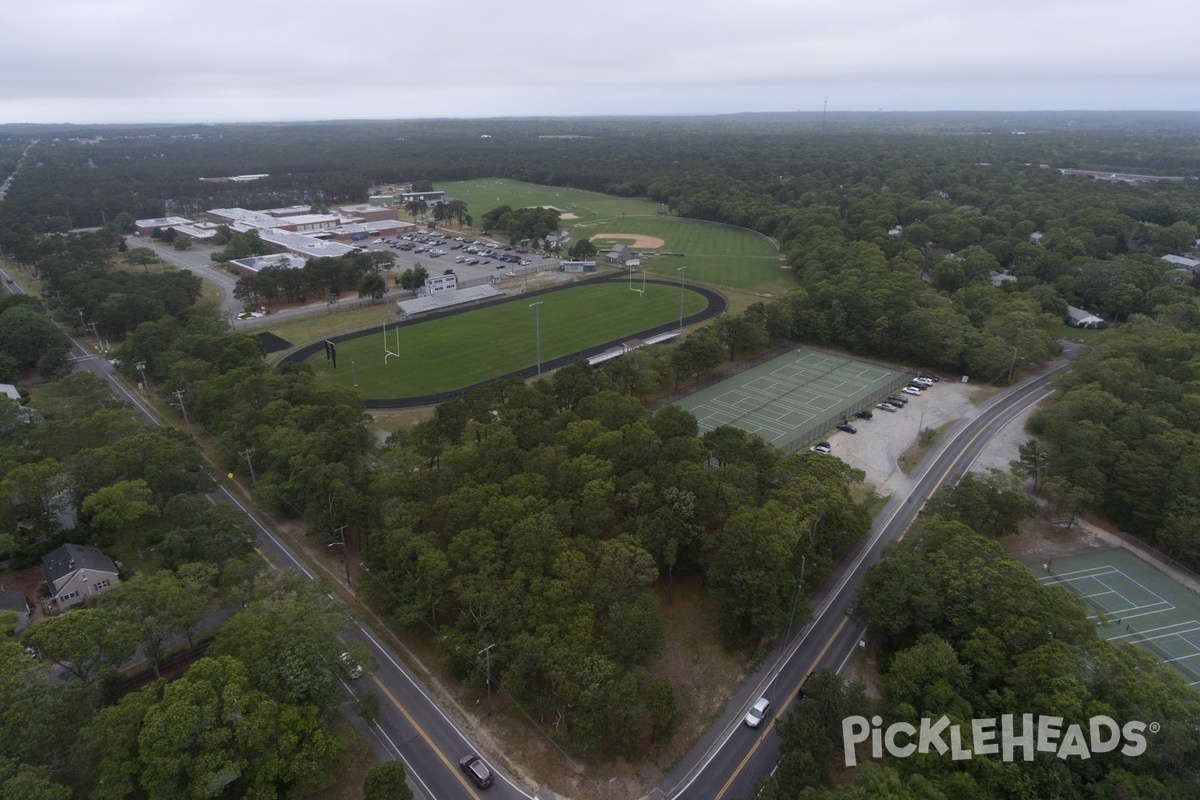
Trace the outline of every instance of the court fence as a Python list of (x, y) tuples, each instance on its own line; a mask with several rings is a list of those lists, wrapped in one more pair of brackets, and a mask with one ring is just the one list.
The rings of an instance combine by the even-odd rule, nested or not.
[(650, 400), (647, 404), (652, 411), (656, 411), (664, 406), (669, 405), (693, 394), (790, 352), (797, 348), (798, 344), (793, 342), (787, 342), (744, 361), (735, 363), (723, 368), (711, 371), (700, 376), (685, 385), (666, 395)]
[[(1135, 629), (1129, 624), (1123, 624), (1125, 631), (1130, 635), (1129, 642), (1153, 652), (1165, 664), (1175, 668), (1193, 681), (1200, 682), (1200, 673), (1164, 649), (1142, 631)], [(1052, 585), (1067, 589), (1082, 599), (1084, 603), (1098, 615), (1099, 624), (1110, 625), (1114, 624), (1113, 613), (1102, 607), (1075, 585), (1073, 581), (1055, 574), (1052, 569), (1046, 567), (1045, 570), (1054, 580)], [(1117, 619), (1116, 624), (1121, 625), (1121, 620)]]
[(904, 366), (880, 360), (795, 341), (788, 341), (748, 359), (705, 374), (670, 394), (651, 400), (648, 404), (651, 410), (656, 410), (775, 359), (801, 349), (850, 361), (859, 362), (894, 372), (898, 376), (883, 388), (868, 395), (823, 417), (814, 420), (792, 439), (780, 448), (789, 453), (799, 451), (820, 436), (833, 430), (838, 423), (860, 411), (872, 408), (884, 397), (897, 391), (908, 383), (916, 372)]
[(1118, 530), (1113, 532), (1122, 542), (1124, 547), (1158, 568), (1162, 571), (1169, 574), (1174, 573), (1177, 580), (1183, 584), (1195, 594), (1200, 594), (1200, 576), (1196, 572), (1169, 556), (1160, 549), (1133, 535)]
[(897, 378), (890, 382), (883, 388), (861, 398), (848, 406), (844, 406), (823, 417), (817, 418), (804, 428), (790, 441), (780, 448), (791, 454), (805, 448), (809, 442), (834, 429), (836, 425), (860, 411), (870, 409), (883, 398), (894, 393), (911, 381), (911, 377), (902, 372)]
[(1193, 682), (1200, 683), (1200, 673), (1189, 665), (1181, 658), (1168, 652), (1143, 632), (1135, 629), (1129, 625), (1124, 625), (1125, 629), (1132, 637), (1128, 640), (1133, 644), (1148, 649), (1160, 658), (1164, 663), (1169, 665), (1181, 672)]

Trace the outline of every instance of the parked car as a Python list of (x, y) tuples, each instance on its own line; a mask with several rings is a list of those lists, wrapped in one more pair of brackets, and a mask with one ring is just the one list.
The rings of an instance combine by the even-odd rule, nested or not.
[(468, 754), (460, 758), (460, 768), (468, 775), (478, 788), (485, 789), (492, 785), (494, 777), (489, 767), (476, 754)]
[(873, 418), (873, 412), (867, 409), (863, 409), (855, 413), (855, 417), (862, 419), (869, 420)]
[(764, 697), (760, 697), (754, 704), (747, 713), (744, 719), (745, 724), (749, 727), (754, 728), (758, 728), (761, 724), (770, 706), (769, 701)]
[(907, 394), (912, 395), (921, 395), (921, 390), (913, 386), (905, 386), (901, 391)]
[(818, 444), (810, 448), (812, 452), (823, 454), (829, 454), (831, 451), (831, 445), (827, 442), (819, 442)]
[(918, 376), (912, 379), (910, 383), (918, 384), (926, 386), (932, 386), (934, 382), (932, 379)]
[(919, 377), (928, 379), (934, 382), (940, 382), (940, 378), (939, 378), (931, 373), (926, 372), (922, 372)]
[(886, 401), (894, 405), (902, 407), (906, 405), (908, 401), (908, 399), (899, 395), (895, 395), (887, 397)]
[(853, 425), (846, 421), (843, 421), (836, 426), (837, 429), (844, 432), (852, 434), (857, 434), (857, 428)]
[(877, 408), (885, 411), (894, 412), (899, 411), (898, 407), (888, 402), (877, 404)]

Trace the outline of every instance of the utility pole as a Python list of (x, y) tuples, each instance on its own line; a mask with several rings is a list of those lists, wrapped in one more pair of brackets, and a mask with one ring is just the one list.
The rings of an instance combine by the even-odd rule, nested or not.
[(477, 653), (477, 657), (481, 654), (485, 654), (485, 673), (487, 685), (488, 715), (492, 710), (492, 703), (490, 687), (491, 682), (490, 671), (490, 651), (496, 644), (492, 643)]
[(789, 640), (795, 613), (803, 586), (806, 563), (806, 554), (802, 556), (802, 567), (797, 587), (796, 594), (791, 612), (787, 633), (785, 636), (785, 641)]
[(190, 432), (190, 421), (187, 414), (183, 398), (184, 393), (182, 389), (176, 389), (173, 393), (177, 400), (177, 404), (180, 409), (188, 429)]
[(346, 523), (334, 529), (334, 533), (340, 534), (341, 543), (343, 550), (343, 557), (346, 579), (347, 587), (351, 582), (345, 533), (345, 531), (348, 526)]
[(678, 268), (677, 269), (681, 276), (680, 285), (680, 303), (679, 326), (679, 331), (682, 335), (684, 312), (684, 281), (687, 267), (686, 265)]
[(239, 455), (244, 458), (249, 468), (252, 479), (252, 483), (256, 484), (256, 476), (252, 465), (251, 458), (254, 452), (254, 447), (248, 447), (244, 450), (239, 452)]
[(541, 375), (540, 328), (540, 307), (543, 301), (537, 301), (528, 306), (535, 309), (535, 327), (537, 362), (537, 374)]

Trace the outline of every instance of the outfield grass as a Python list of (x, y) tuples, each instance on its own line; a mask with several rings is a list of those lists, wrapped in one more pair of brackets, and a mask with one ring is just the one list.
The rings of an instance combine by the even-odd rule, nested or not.
[[(684, 257), (670, 256), (642, 258), (642, 264), (648, 271), (674, 277), (679, 266), (687, 265), (687, 277), (696, 281), (742, 288), (770, 287), (782, 276), (791, 279), (791, 273), (781, 269), (776, 246), (765, 237), (751, 231), (718, 224), (705, 223), (670, 217), (626, 217), (609, 220), (579, 223), (571, 229), (575, 237), (591, 237), (603, 253), (610, 244), (628, 244), (628, 240), (602, 238), (605, 233), (626, 233), (647, 235), (662, 239), (664, 243), (657, 251), (675, 253), (685, 253)], [(642, 253), (653, 252), (645, 248), (633, 248)]]
[[(556, 207), (566, 214), (577, 214), (579, 222), (628, 215), (654, 215), (658, 205), (643, 198), (624, 198), (569, 188), (545, 186), (506, 179), (480, 179), (468, 181), (436, 182), (435, 188), (467, 203), (470, 212), (477, 221), (489, 211), (501, 205), (508, 205), (514, 208), (531, 207)], [(563, 220), (565, 228), (571, 226), (576, 220)]]
[[(657, 214), (658, 206), (650, 200), (618, 197), (579, 190), (545, 186), (503, 179), (482, 179), (470, 181), (436, 183), (436, 188), (466, 202), (476, 219), (501, 204), (515, 207), (552, 206), (577, 215), (577, 219), (566, 219), (561, 223), (576, 239), (609, 232), (647, 235), (662, 239), (664, 243), (658, 251), (686, 253), (685, 257), (643, 258), (643, 264), (649, 271), (674, 280), (679, 266), (686, 264), (688, 277), (699, 282), (762, 292), (783, 292), (796, 286), (790, 270), (781, 269), (777, 248), (768, 238), (749, 230), (713, 223), (706, 223)], [(597, 240), (597, 245), (603, 253), (609, 244), (629, 244), (628, 240)], [(648, 248), (634, 248), (644, 253)]]
[[(338, 369), (332, 369), (322, 350), (308, 360), (322, 377), (350, 386), (353, 373), (364, 399), (404, 398), (427, 395), (461, 388), (535, 365), (539, 318), (542, 363), (667, 323), (679, 318), (680, 292), (677, 286), (647, 283), (644, 295), (632, 292), (624, 282), (579, 285), (546, 294), (518, 298), (511, 302), (387, 331), (387, 349), (400, 354), (384, 363), (384, 340), (382, 330), (337, 345)], [(708, 303), (703, 296), (687, 290), (684, 295), (684, 315), (702, 312)], [(542, 303), (537, 312), (528, 305), (536, 300)]]

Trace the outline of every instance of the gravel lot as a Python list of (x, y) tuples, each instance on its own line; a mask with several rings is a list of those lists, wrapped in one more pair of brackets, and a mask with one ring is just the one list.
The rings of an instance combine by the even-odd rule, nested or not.
[[(880, 495), (904, 495), (912, 490), (918, 470), (907, 476), (900, 468), (899, 459), (906, 450), (915, 444), (921, 428), (949, 428), (951, 424), (974, 418), (979, 412), (979, 403), (994, 391), (991, 387), (964, 384), (952, 377), (940, 374), (941, 381), (918, 396), (912, 396), (906, 408), (893, 413), (873, 408), (873, 420), (852, 420), (858, 430), (857, 435), (833, 430), (828, 438), (834, 455), (866, 473), (866, 480)], [(971, 471), (984, 472), (991, 468), (1007, 469), (1009, 462), (1018, 458), (1018, 445), (1029, 437), (1024, 430), (1028, 413), (1015, 420), (988, 444), (983, 453), (971, 466)]]

